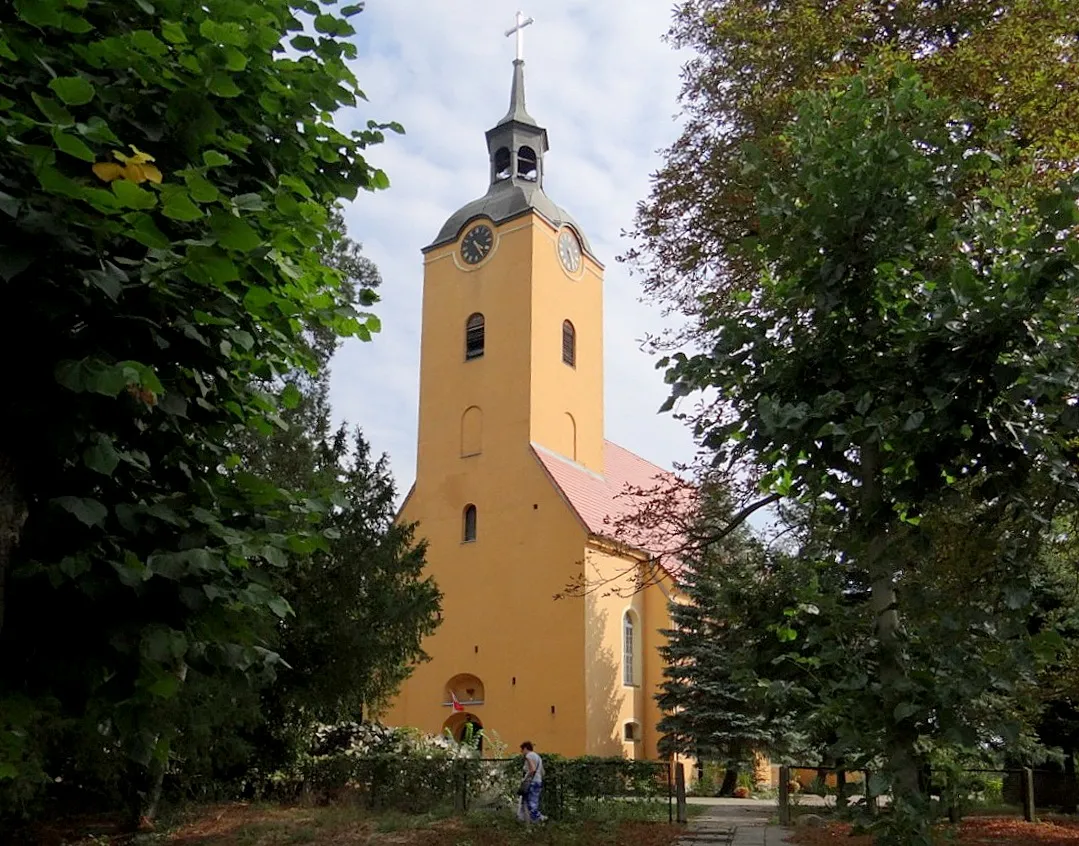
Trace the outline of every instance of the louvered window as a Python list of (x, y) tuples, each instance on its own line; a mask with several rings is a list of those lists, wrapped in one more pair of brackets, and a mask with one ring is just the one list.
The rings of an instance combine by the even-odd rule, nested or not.
[(466, 361), (484, 356), (485, 340), (485, 322), (483, 314), (475, 313), (469, 317), (466, 323)]
[(470, 504), (465, 508), (463, 516), (463, 542), (471, 542), (476, 540), (477, 532), (477, 510), (475, 506)]
[(562, 331), (562, 358), (564, 363), (575, 367), (576, 339), (574, 326), (570, 321), (566, 320), (563, 324)]

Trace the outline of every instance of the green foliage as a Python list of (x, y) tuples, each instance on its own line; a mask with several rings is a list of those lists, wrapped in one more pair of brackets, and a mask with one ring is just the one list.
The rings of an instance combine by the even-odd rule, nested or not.
[(657, 699), (662, 710), (660, 751), (665, 754), (677, 752), (735, 769), (750, 764), (754, 750), (778, 752), (792, 727), (791, 712), (768, 701), (767, 690), (759, 685), (754, 671), (757, 664), (767, 664), (780, 650), (772, 647), (779, 642), (767, 626), (781, 615), (792, 595), (776, 587), (791, 583), (777, 578), (763, 578), (763, 551), (746, 536), (728, 537), (721, 549), (712, 550), (689, 562), (679, 583), (688, 602), (670, 603), (672, 628), (664, 633), (668, 641), (660, 650), (664, 663), (664, 681)]
[[(751, 270), (726, 290), (700, 299), (705, 351), (666, 359), (673, 398), (706, 389), (721, 398), (695, 418), (695, 432), (719, 464), (750, 472), (763, 491), (800, 505), (845, 577), (821, 592), (818, 619), (803, 628), (774, 619), (775, 637), (798, 648), (790, 659), (813, 671), (824, 714), (845, 753), (880, 756), (896, 801), (879, 837), (881, 843), (927, 843), (927, 812), (917, 776), (928, 749), (1017, 735), (1016, 692), (1056, 648), (1050, 633), (1027, 638), (1032, 586), (1047, 524), (1062, 501), (1077, 493), (1072, 399), (1079, 388), (1072, 347), (1079, 330), (1074, 305), (1079, 293), (1079, 249), (1067, 233), (1079, 222), (1075, 185), (1039, 193), (1034, 183), (999, 190), (983, 187), (1002, 165), (1017, 174), (1009, 128), (988, 124), (930, 93), (910, 70), (873, 69), (797, 99), (797, 116), (775, 140), (783, 155), (748, 146), (738, 160), (739, 186), (754, 198), (755, 230), (738, 247), (737, 260)], [(853, 622), (858, 638), (842, 636)]]
[(742, 181), (740, 152), (745, 142), (759, 146), (765, 156), (779, 163), (785, 155), (779, 139), (795, 112), (798, 93), (824, 89), (870, 62), (913, 63), (937, 93), (954, 101), (980, 103), (983, 115), (1004, 115), (1014, 123), (1022, 150), (1017, 160), (994, 173), (988, 183), (1010, 182), (1012, 164), (1019, 166), (1018, 182), (1027, 180), (1026, 165), (1032, 163), (1043, 185), (1051, 185), (1079, 161), (1079, 133), (1076, 128), (1079, 91), (1071, 84), (1079, 39), (1079, 7), (1069, 0), (934, 0), (896, 0), (883, 5), (854, 0), (786, 0), (782, 4), (761, 0), (681, 0), (675, 7), (669, 42), (688, 53), (681, 102), (685, 123), (681, 136), (666, 152), (647, 201), (639, 207), (634, 234), (638, 243), (627, 256), (642, 275), (646, 291), (666, 306), (691, 317), (682, 334), (695, 340), (706, 326), (707, 292), (724, 292), (745, 283), (756, 271), (737, 254), (742, 239), (757, 228), (755, 197)]
[[(292, 613), (277, 625), (273, 644), (286, 663), (264, 694), (265, 730), (275, 738), (268, 748), (281, 750), (262, 766), (282, 766), (307, 739), (314, 724), (368, 717), (381, 709), (418, 662), (426, 660), (421, 641), (437, 628), (441, 594), (432, 579), (424, 574), (426, 544), (415, 540), (415, 525), (396, 522), (396, 490), (385, 455), (375, 460), (361, 432), (343, 425), (331, 430), (327, 370), (316, 379), (307, 381), (295, 408), (281, 412), (288, 429), (265, 439), (250, 439), (242, 449), (245, 467), (304, 497), (334, 503), (322, 519), (328, 538), (325, 546), (302, 558), (294, 558), (280, 573), (277, 589)], [(302, 531), (305, 514), (294, 517), (295, 531)]]
[[(356, 55), (350, 22), (311, 2), (280, 0), (170, 0), (125, 4), (93, 0), (21, 0), (0, 10), (0, 260), (0, 308), (30, 330), (4, 333), (0, 351), (13, 367), (0, 420), (0, 463), (15, 468), (1, 499), (22, 509), (0, 509), (0, 580), (3, 584), (0, 777), (5, 809), (18, 810), (46, 777), (76, 782), (88, 768), (104, 768), (135, 807), (144, 807), (183, 717), (192, 718), (197, 677), (243, 688), (271, 677), (279, 661), (271, 645), (274, 626), (294, 612), (277, 587), (293, 559), (329, 547), (324, 504), (296, 496), (239, 466), (232, 446), (240, 429), (269, 433), (281, 427), (277, 401), (261, 387), (281, 374), (317, 367), (307, 331), (369, 337), (378, 321), (355, 308), (339, 273), (320, 259), (336, 240), (325, 211), (340, 199), (387, 183), (364, 159), (363, 149), (384, 139), (381, 125), (348, 134), (332, 124), (334, 113), (363, 96), (345, 62)], [(294, 35), (288, 53), (281, 47), (317, 13), (317, 37)]]
[(668, 793), (667, 764), (654, 761), (641, 761), (619, 757), (586, 756), (571, 758), (546, 753), (543, 757), (546, 790), (557, 791), (562, 802), (572, 805), (586, 800), (616, 797), (631, 797), (641, 799), (667, 798)]

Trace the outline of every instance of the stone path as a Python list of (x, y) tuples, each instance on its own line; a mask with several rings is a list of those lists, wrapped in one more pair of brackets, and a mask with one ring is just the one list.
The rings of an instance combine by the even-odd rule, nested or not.
[(775, 803), (750, 800), (708, 800), (700, 803), (708, 806), (704, 813), (690, 818), (688, 831), (679, 842), (679, 846), (779, 846), (788, 842), (787, 837), (788, 831), (776, 825), (769, 825), (769, 819), (776, 815)]

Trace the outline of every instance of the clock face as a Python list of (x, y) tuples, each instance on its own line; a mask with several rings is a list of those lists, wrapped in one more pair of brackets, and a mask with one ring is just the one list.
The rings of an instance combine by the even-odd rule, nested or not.
[(570, 229), (564, 229), (560, 235), (558, 241), (558, 249), (559, 257), (564, 268), (571, 273), (577, 272), (581, 265), (581, 246), (576, 236)]
[(461, 257), (469, 264), (476, 264), (482, 261), (489, 253), (493, 245), (493, 232), (487, 225), (478, 225), (469, 231), (464, 237), (461, 243)]

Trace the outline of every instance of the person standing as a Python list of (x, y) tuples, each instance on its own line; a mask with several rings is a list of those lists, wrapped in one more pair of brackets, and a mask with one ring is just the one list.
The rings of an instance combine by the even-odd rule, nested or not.
[(518, 812), (518, 819), (534, 823), (541, 822), (546, 819), (540, 812), (540, 799), (542, 792), (544, 772), (542, 757), (534, 751), (534, 747), (531, 741), (525, 741), (520, 745), (520, 749), (524, 756), (523, 776), (520, 790), (521, 800)]

